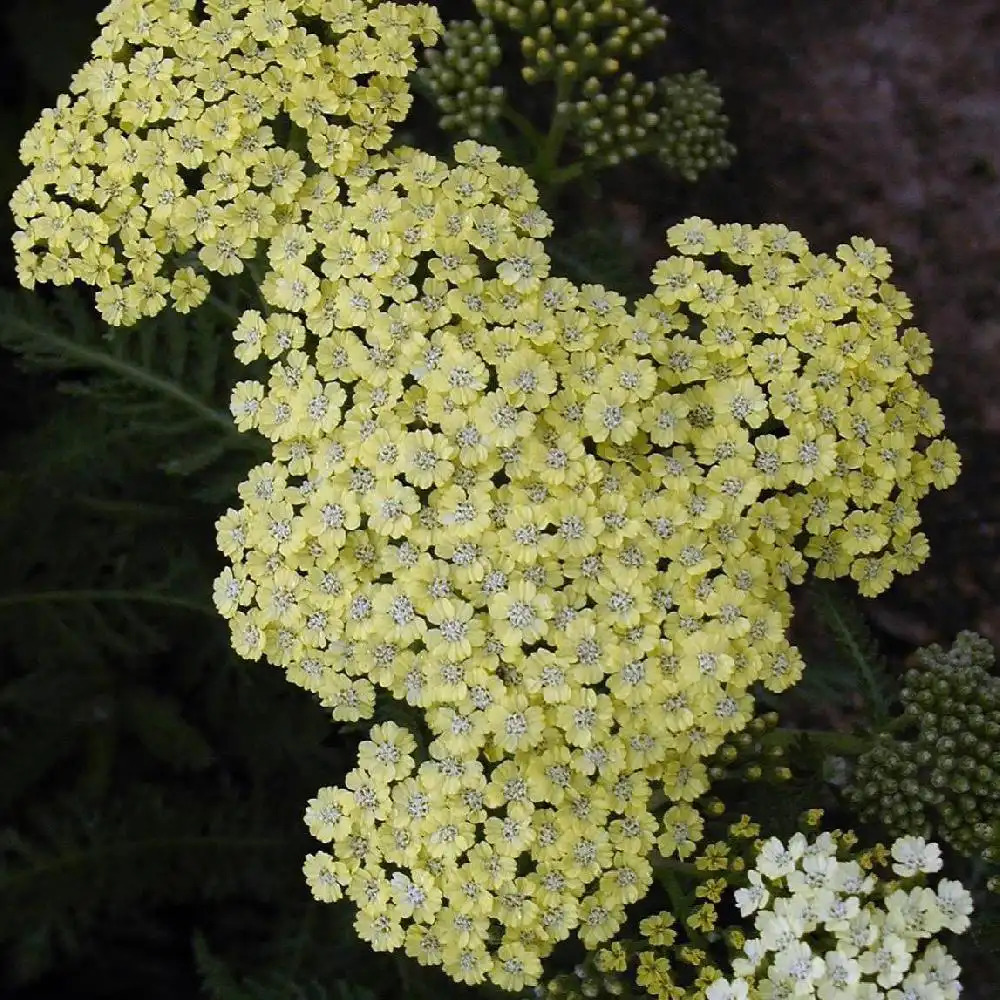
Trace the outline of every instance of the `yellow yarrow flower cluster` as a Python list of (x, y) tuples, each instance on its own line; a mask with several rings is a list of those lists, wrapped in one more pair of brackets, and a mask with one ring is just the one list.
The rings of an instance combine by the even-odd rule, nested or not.
[[(217, 599), (242, 656), (266, 656), (343, 720), (370, 716), (377, 686), (421, 712), (431, 741), (427, 760), (412, 757), (412, 736), (396, 729), (373, 742), (341, 788), (323, 789), (308, 807), (308, 825), (333, 851), (308, 858), (307, 877), (321, 899), (347, 894), (359, 907), (358, 932), (377, 949), (400, 948), (466, 982), (492, 981), (511, 990), (536, 981), (543, 956), (573, 931), (591, 948), (611, 938), (652, 881), (648, 856), (659, 831), (648, 806), (654, 788), (675, 804), (692, 802), (709, 786), (704, 760), (751, 717), (754, 682), (780, 691), (798, 679), (802, 661), (784, 637), (792, 609), (787, 592), (813, 562), (828, 576), (855, 572), (867, 591), (884, 584), (911, 539), (916, 498), (954, 474), (953, 450), (939, 439), (940, 411), (911, 376), (925, 367), (926, 341), (914, 330), (894, 339), (906, 303), (878, 276), (878, 255), (864, 244), (839, 251), (844, 261), (810, 253), (801, 237), (777, 225), (756, 229), (688, 220), (668, 235), (679, 252), (653, 270), (654, 291), (631, 308), (613, 291), (552, 277), (541, 239), (552, 229), (529, 178), (488, 147), (467, 141), (456, 146), (456, 168), (409, 148), (371, 157), (347, 177), (342, 201), (312, 196), (270, 242), (262, 291), (268, 309), (246, 311), (235, 331), (239, 358), (271, 360), (269, 380), (240, 382), (232, 397), (235, 418), (273, 441), (273, 460), (255, 469), (240, 489), (243, 505), (220, 520), (219, 545), (233, 563), (218, 580)], [(722, 255), (723, 268), (711, 271), (700, 257)]]
[[(539, 980), (542, 958), (574, 931), (589, 949), (610, 940), (651, 882), (650, 851), (696, 838), (679, 813), (709, 787), (705, 759), (752, 717), (751, 684), (782, 690), (799, 678), (802, 661), (785, 636), (791, 612), (787, 589), (807, 572), (854, 576), (869, 594), (925, 558), (915, 501), (958, 471), (936, 404), (912, 379), (927, 369), (927, 338), (912, 328), (896, 336), (909, 304), (889, 283), (885, 253), (864, 241), (818, 256), (784, 227), (719, 226), (692, 218), (668, 233), (676, 253), (653, 270), (654, 291), (630, 308), (620, 294), (552, 276), (542, 240), (552, 230), (530, 178), (486, 145), (459, 143), (454, 167), (412, 149), (381, 152), (408, 105), (414, 37), (430, 42), (439, 26), (431, 8), (348, 0), (115, 0), (102, 15), (103, 33), (71, 89), (25, 138), (21, 154), (33, 171), (13, 197), (21, 281), (89, 282), (109, 323), (131, 323), (168, 305), (185, 312), (207, 296), (210, 273), (235, 274), (263, 248), (268, 270), (255, 278), (264, 308), (244, 312), (234, 331), (237, 358), (270, 362), (268, 378), (238, 383), (231, 402), (237, 424), (272, 441), (272, 460), (252, 469), (218, 528), (219, 549), (231, 560), (214, 593), (241, 656), (269, 658), (341, 719), (370, 718), (377, 686), (421, 713), (429, 752), (418, 757), (414, 734), (391, 724), (374, 727), (343, 787), (322, 789), (308, 807), (309, 828), (333, 850), (309, 856), (306, 875), (318, 898), (354, 900), (359, 933), (377, 949), (399, 948), (467, 983), (490, 980), (512, 991)], [(676, 807), (662, 828), (649, 809), (654, 790)]]
[(210, 274), (238, 274), (264, 241), (300, 212), (298, 196), (318, 169), (343, 173), (389, 141), (392, 125), (406, 115), (411, 99), (405, 77), (416, 67), (413, 38), (432, 43), (440, 25), (432, 7), (348, 0), (113, 0), (97, 19), (104, 26), (91, 55), (54, 108), (47, 110), (21, 143), (21, 158), (31, 171), (12, 196), (11, 207), (19, 229), (14, 238), (19, 279), (27, 288), (42, 280), (67, 285), (77, 278), (97, 288), (97, 307), (110, 325), (130, 324), (170, 305), (183, 313), (200, 304), (208, 294)]

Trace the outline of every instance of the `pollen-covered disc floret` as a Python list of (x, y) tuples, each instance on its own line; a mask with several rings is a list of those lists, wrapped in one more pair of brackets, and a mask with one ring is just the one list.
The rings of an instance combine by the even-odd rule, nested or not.
[(104, 26), (87, 63), (75, 74), (69, 89), (23, 138), (20, 157), (31, 171), (12, 196), (11, 207), (19, 230), (14, 239), (19, 280), (29, 287), (42, 280), (64, 285), (78, 279), (97, 287), (97, 305), (104, 319), (115, 326), (157, 313), (167, 304), (186, 312), (203, 301), (209, 290), (209, 274), (238, 274), (264, 240), (301, 212), (299, 194), (317, 168), (342, 174), (390, 140), (391, 126), (405, 115), (411, 99), (406, 78), (416, 65), (414, 41), (433, 42), (440, 23), (431, 7), (344, 0), (113, 0), (97, 18)]
[[(343, 720), (370, 716), (377, 686), (422, 712), (431, 739), (428, 758), (418, 763), (405, 746), (369, 748), (343, 788), (323, 790), (309, 807), (310, 828), (334, 848), (307, 861), (310, 883), (324, 899), (346, 893), (359, 905), (359, 932), (378, 949), (401, 947), (468, 983), (488, 979), (513, 990), (538, 979), (541, 958), (574, 930), (588, 947), (611, 937), (652, 880), (647, 857), (657, 833), (647, 807), (654, 788), (673, 802), (690, 802), (708, 787), (704, 759), (752, 716), (751, 684), (782, 690), (799, 678), (802, 660), (784, 637), (791, 609), (786, 587), (801, 580), (811, 559), (828, 576), (853, 572), (869, 592), (917, 562), (910, 538), (915, 498), (952, 475), (954, 460), (945, 442), (922, 443), (941, 429), (938, 411), (910, 376), (924, 367), (925, 342), (914, 330), (894, 339), (905, 303), (883, 280), (881, 257), (865, 245), (840, 249), (842, 262), (808, 252), (801, 237), (781, 227), (724, 227), (690, 219), (668, 235), (679, 252), (653, 271), (655, 290), (632, 309), (614, 292), (553, 277), (541, 240), (552, 228), (525, 173), (499, 164), (497, 151), (467, 140), (456, 147), (457, 167), (407, 148), (371, 157), (347, 177), (343, 199), (305, 198), (300, 217), (273, 235), (261, 289), (268, 309), (246, 312), (235, 330), (239, 358), (271, 360), (270, 379), (236, 386), (233, 415), (273, 441), (273, 460), (253, 470), (240, 490), (244, 503), (219, 523), (219, 545), (232, 561), (217, 589), (238, 652), (277, 663)], [(709, 270), (700, 255), (722, 257), (723, 270)]]

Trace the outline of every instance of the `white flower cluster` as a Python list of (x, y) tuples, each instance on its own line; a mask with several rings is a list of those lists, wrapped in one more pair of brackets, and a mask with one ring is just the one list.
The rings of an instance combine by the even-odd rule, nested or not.
[(742, 955), (733, 960), (734, 979), (718, 979), (706, 990), (706, 1000), (790, 1000), (811, 997), (827, 1000), (957, 1000), (961, 991), (958, 963), (934, 937), (943, 930), (961, 932), (968, 928), (972, 897), (959, 882), (942, 879), (935, 890), (920, 884), (923, 874), (939, 871), (942, 865), (938, 847), (918, 837), (901, 837), (891, 847), (892, 871), (904, 881), (886, 881), (867, 871), (855, 860), (837, 860), (837, 839), (825, 832), (812, 841), (797, 833), (786, 845), (774, 837), (763, 844), (746, 888), (737, 890), (734, 897), (743, 917), (753, 914), (757, 936), (746, 941)]

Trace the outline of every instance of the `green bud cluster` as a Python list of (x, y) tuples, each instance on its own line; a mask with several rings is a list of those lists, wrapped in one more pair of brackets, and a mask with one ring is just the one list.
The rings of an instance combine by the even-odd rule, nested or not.
[(590, 74), (609, 75), (617, 73), (622, 59), (638, 59), (665, 39), (668, 19), (652, 6), (639, 0), (573, 0), (569, 2), (536, 0), (474, 0), (481, 16), (503, 23), (521, 37), (521, 50), (524, 58), (523, 77), (529, 84), (560, 77), (579, 78)]
[(638, 80), (633, 73), (625, 73), (613, 80), (613, 89), (605, 90), (597, 76), (588, 77), (582, 85), (583, 99), (565, 105), (584, 156), (600, 166), (616, 164), (646, 152), (654, 152), (667, 169), (691, 182), (708, 169), (724, 167), (731, 159), (736, 149), (724, 137), (728, 120), (722, 112), (722, 96), (703, 70), (687, 74), (676, 74), (655, 82)]
[(708, 775), (713, 782), (724, 780), (782, 782), (791, 777), (791, 771), (787, 765), (787, 756), (785, 748), (778, 744), (768, 743), (765, 737), (776, 728), (779, 720), (777, 713), (770, 712), (753, 718), (745, 728), (739, 732), (729, 735), (708, 762)]
[[(503, 51), (520, 50), (522, 78), (530, 85), (555, 80), (557, 97), (554, 120), (561, 139), (571, 144), (577, 163), (598, 170), (644, 154), (655, 154), (670, 171), (689, 181), (710, 169), (727, 165), (735, 150), (725, 137), (727, 119), (722, 113), (722, 96), (703, 71), (668, 76), (657, 81), (642, 81), (622, 66), (641, 57), (666, 38), (668, 18), (643, 0), (474, 0), (481, 20), (452, 22), (442, 36), (440, 49), (430, 51), (417, 77), (440, 111), (443, 128), (482, 139), (488, 124), (500, 117), (509, 91), (495, 82), (494, 71), (499, 67)], [(503, 47), (497, 32), (511, 36)]]
[(705, 70), (697, 70), (689, 74), (679, 74), (665, 78), (659, 84), (660, 105), (657, 112), (659, 119), (655, 132), (654, 147), (659, 158), (665, 166), (686, 180), (693, 181), (702, 173), (710, 169), (725, 167), (736, 153), (735, 147), (726, 139), (727, 118), (722, 112), (723, 100), (720, 91), (709, 79)]
[(440, 48), (426, 50), (424, 66), (416, 73), (418, 84), (423, 86), (440, 111), (440, 124), (445, 129), (479, 139), (484, 136), (486, 126), (498, 117), (502, 109), (504, 97), (504, 87), (489, 84), (494, 70), (499, 66), (503, 54), (491, 20), (485, 19), (479, 21), (465, 20), (450, 22), (441, 37)]
[(962, 854), (1000, 861), (1000, 678), (991, 673), (995, 654), (989, 642), (973, 632), (962, 632), (948, 651), (935, 644), (918, 652), (905, 676), (902, 694), (904, 729), (881, 734), (873, 748), (860, 757), (846, 795), (862, 819), (880, 821), (893, 835), (916, 834), (939, 837)]
[(608, 1000), (625, 995), (628, 991), (624, 977), (614, 972), (603, 972), (598, 968), (593, 954), (588, 954), (571, 972), (558, 974), (553, 978), (542, 982), (540, 991), (536, 991), (536, 996), (541, 996), (547, 1000)]

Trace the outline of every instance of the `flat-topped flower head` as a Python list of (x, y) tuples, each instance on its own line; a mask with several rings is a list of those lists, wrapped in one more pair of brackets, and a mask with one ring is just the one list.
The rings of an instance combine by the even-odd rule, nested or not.
[(108, 323), (122, 326), (170, 305), (189, 312), (208, 296), (210, 276), (239, 274), (261, 244), (298, 216), (298, 200), (318, 170), (344, 174), (388, 142), (392, 126), (406, 115), (410, 102), (405, 76), (415, 67), (414, 40), (433, 42), (439, 23), (432, 7), (416, 5), (259, 0), (248, 3), (210, 4), (199, 14), (193, 0), (167, 3), (115, 0), (97, 18), (104, 28), (92, 48), (92, 57), (71, 80), (70, 92), (43, 114), (21, 143), (21, 159), (31, 169), (10, 202), (19, 230), (14, 239), (19, 279), (29, 288), (42, 280), (64, 285), (78, 279), (96, 287), (97, 308)]
[[(893, 541), (864, 495), (855, 496), (842, 450), (855, 446), (845, 414), (858, 398), (861, 419), (875, 420), (864, 351), (834, 355), (839, 321), (812, 315), (797, 272), (777, 266), (761, 277), (738, 270), (765, 254), (773, 263), (803, 253), (800, 237), (778, 226), (752, 231), (742, 250), (706, 220), (691, 220), (673, 233), (682, 252), (656, 271), (657, 289), (633, 313), (622, 296), (597, 285), (574, 288), (553, 275), (538, 235), (550, 229), (528, 178), (500, 164), (495, 150), (466, 141), (454, 167), (407, 147), (369, 157), (330, 200), (314, 201), (269, 241), (261, 289), (269, 316), (249, 310), (235, 328), (236, 351), (245, 358), (268, 357), (270, 378), (241, 384), (233, 412), (272, 441), (285, 485), (281, 504), (247, 489), (239, 516), (246, 537), (220, 589), (241, 643), (252, 621), (266, 655), (343, 718), (361, 715), (372, 703), (361, 682), (377, 685), (425, 715), (430, 757), (475, 780), (445, 780), (437, 767), (388, 773), (364, 750), (365, 766), (384, 774), (394, 806), (386, 817), (358, 808), (334, 845), (335, 856), (383, 881), (429, 871), (446, 915), (468, 905), (440, 859), (464, 863), (479, 846), (534, 885), (556, 864), (566, 879), (541, 910), (522, 902), (495, 906), (485, 977), (527, 976), (499, 956), (527, 926), (540, 935), (530, 954), (541, 957), (574, 929), (590, 947), (616, 933), (626, 901), (644, 893), (650, 879), (643, 856), (657, 836), (650, 830), (617, 858), (607, 838), (608, 825), (646, 814), (654, 787), (674, 805), (658, 834), (664, 850), (687, 854), (700, 833), (683, 811), (709, 786), (705, 759), (751, 718), (753, 683), (782, 691), (801, 676), (801, 658), (783, 636), (792, 610), (785, 591), (808, 570), (812, 540), (847, 531), (869, 559)], [(702, 286), (748, 341), (742, 356), (704, 335)], [(881, 373), (885, 404), (902, 420), (910, 375), (891, 366)], [(803, 316), (773, 330), (775, 284)], [(739, 259), (731, 290), (706, 263), (718, 251)], [(608, 787), (640, 779), (642, 792), (627, 803), (609, 798)], [(912, 467), (897, 459), (884, 474), (889, 498)], [(790, 855), (772, 858), (772, 871), (790, 875), (806, 848)], [(377, 838), (377, 860), (356, 861), (361, 836)], [(284, 450), (297, 440), (309, 457), (295, 473)], [(810, 884), (833, 875), (811, 859), (800, 875)], [(646, 431), (672, 415), (667, 449)], [(900, 430), (899, 453), (919, 449), (919, 433)], [(554, 907), (566, 910), (548, 933), (543, 922)], [(404, 934), (417, 910), (397, 914)]]

